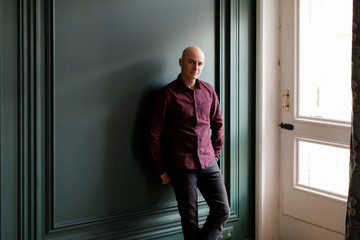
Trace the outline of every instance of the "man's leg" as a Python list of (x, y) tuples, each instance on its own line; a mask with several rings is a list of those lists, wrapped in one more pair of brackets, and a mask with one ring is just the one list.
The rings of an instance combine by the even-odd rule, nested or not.
[(180, 213), (184, 239), (187, 240), (198, 240), (199, 229), (198, 226), (198, 215), (197, 192), (197, 174), (195, 170), (178, 169), (171, 171), (171, 184), (173, 187), (178, 205), (179, 215)]
[(202, 240), (217, 240), (228, 218), (229, 218), (230, 212), (226, 190), (223, 179), (217, 164), (215, 160), (212, 164), (203, 170), (199, 176), (198, 181), (198, 187), (200, 191), (205, 199), (210, 209), (209, 214), (202, 230)]

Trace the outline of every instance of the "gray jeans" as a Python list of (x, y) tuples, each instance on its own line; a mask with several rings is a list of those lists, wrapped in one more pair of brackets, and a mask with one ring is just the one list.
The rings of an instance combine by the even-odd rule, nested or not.
[[(178, 205), (179, 215), (180, 213), (184, 239), (187, 240), (217, 240), (230, 214), (229, 205), (226, 190), (217, 162), (214, 159), (214, 162), (204, 169), (195, 170), (185, 169), (172, 169), (170, 172), (171, 184), (173, 187)], [(197, 188), (198, 188), (209, 206), (210, 211), (206, 221), (202, 229), (199, 228), (198, 223), (198, 203)]]

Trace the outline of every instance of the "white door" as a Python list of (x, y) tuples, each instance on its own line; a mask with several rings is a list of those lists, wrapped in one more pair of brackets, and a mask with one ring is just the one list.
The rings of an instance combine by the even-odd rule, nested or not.
[[(351, 47), (352, 25), (352, 0), (281, 0), (281, 20), (280, 55), (282, 100), (281, 119), (283, 124), (287, 123), (286, 128), (281, 129), (281, 208), (282, 214), (296, 223), (319, 228), (326, 232), (333, 232), (338, 237), (344, 234), (347, 193), (348, 189), (349, 154), (351, 108)], [(281, 237), (285, 239), (320, 239), (319, 235), (311, 232), (315, 229), (310, 227), (297, 236), (291, 236), (291, 230), (284, 231), (289, 235)], [(301, 234), (308, 236), (303, 238)]]

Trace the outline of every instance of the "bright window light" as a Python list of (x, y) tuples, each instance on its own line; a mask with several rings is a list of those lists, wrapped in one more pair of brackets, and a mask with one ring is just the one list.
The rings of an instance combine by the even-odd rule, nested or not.
[(352, 0), (300, 0), (298, 38), (298, 96), (298, 117), (344, 122), (349, 123), (351, 119), (351, 107), (352, 103), (351, 84), (351, 61), (352, 39)]
[(349, 167), (349, 149), (345, 147), (341, 147), (337, 146), (311, 142), (309, 141), (299, 140), (297, 145), (298, 151), (298, 180), (297, 184), (311, 189), (342, 196), (344, 197), (348, 195)]

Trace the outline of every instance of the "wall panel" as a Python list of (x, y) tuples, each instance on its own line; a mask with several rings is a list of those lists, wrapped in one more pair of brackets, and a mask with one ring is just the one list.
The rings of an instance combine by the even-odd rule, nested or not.
[(0, 178), (1, 182), (0, 189), (0, 204), (1, 208), (0, 213), (0, 222), (1, 224), (0, 239), (9, 239), (18, 237), (18, 200), (17, 198), (18, 190), (18, 121), (17, 123), (18, 115), (17, 109), (18, 99), (17, 87), (18, 71), (18, 55), (17, 42), (18, 34), (16, 30), (17, 23), (17, 5), (16, 1), (5, 0), (1, 2), (0, 7)]
[(48, 53), (51, 58), (51, 74), (47, 80), (47, 99), (51, 102), (46, 113), (48, 124), (49, 150), (48, 175), (50, 207), (46, 213), (51, 221), (50, 232), (65, 232), (73, 228), (85, 228), (90, 225), (99, 225), (110, 222), (121, 227), (131, 229), (133, 234), (148, 228), (154, 229), (157, 225), (178, 222), (176, 203), (171, 187), (158, 185), (159, 180), (152, 168), (143, 139), (153, 100), (160, 87), (176, 78), (180, 70), (178, 62), (182, 49), (189, 45), (200, 45), (206, 53), (208, 61), (202, 77), (214, 85), (215, 79), (216, 8), (215, 2), (207, 0), (198, 1), (188, 0), (184, 2), (158, 0), (154, 1), (139, 0), (126, 2), (113, 0), (99, 1), (86, 1), (56, 0), (49, 5), (47, 14), (53, 21), (50, 27)]

